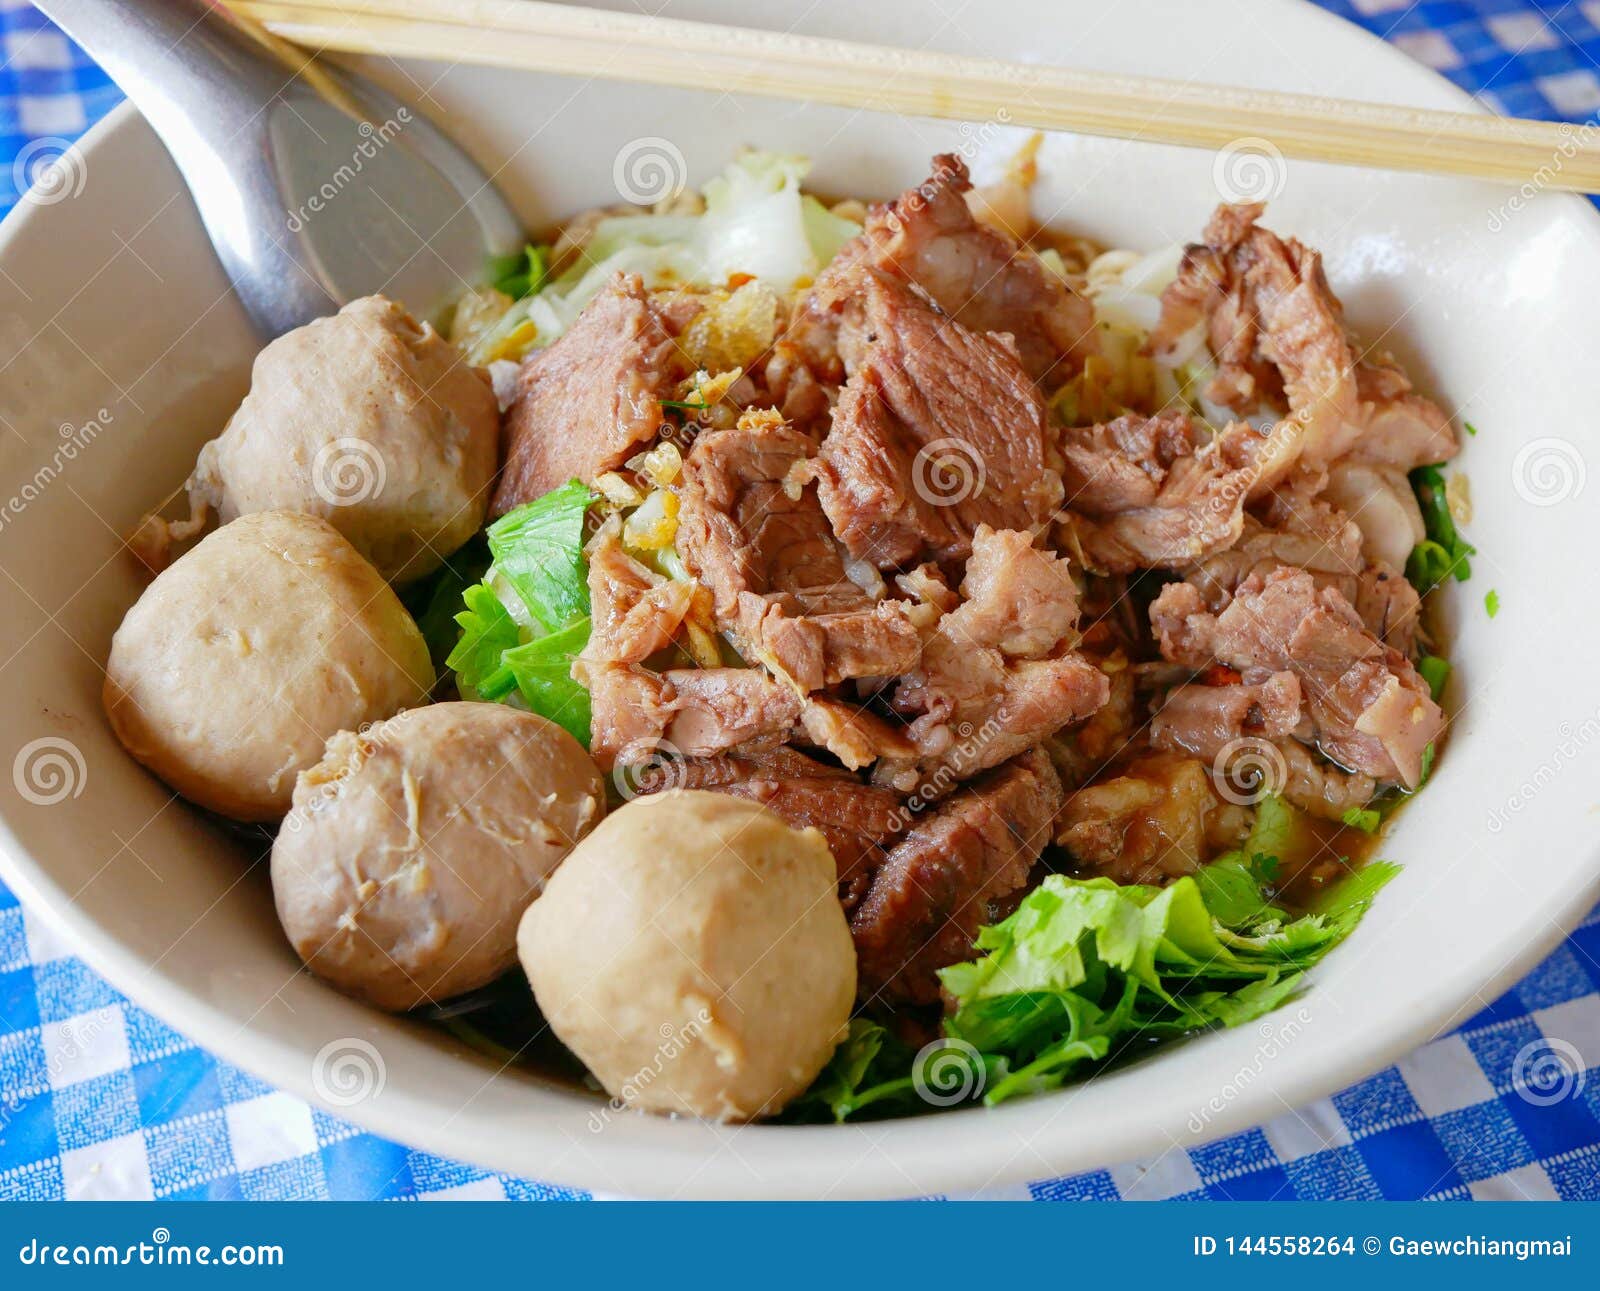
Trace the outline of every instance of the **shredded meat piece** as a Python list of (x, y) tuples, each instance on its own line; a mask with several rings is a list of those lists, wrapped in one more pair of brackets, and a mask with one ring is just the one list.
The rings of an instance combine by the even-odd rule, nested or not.
[(1188, 752), (1207, 759), (1216, 759), (1228, 745), (1245, 738), (1276, 738), (1291, 735), (1301, 723), (1301, 687), (1294, 672), (1274, 673), (1260, 684), (1186, 685), (1171, 691), (1151, 723), (1150, 740), (1154, 747)]
[(1062, 727), (1085, 717), (1106, 702), (1110, 687), (1102, 671), (1070, 648), (1076, 641), (1077, 599), (1066, 561), (1032, 547), (1027, 534), (978, 528), (962, 588), (964, 602), (942, 618), (925, 643), (920, 661), (900, 682), (891, 701), (895, 710), (914, 718), (907, 732), (920, 753), (915, 765), (886, 760), (878, 765), (878, 778), (907, 790), (920, 782), (946, 787), (1032, 747)]
[(626, 664), (639, 663), (668, 645), (702, 593), (694, 584), (666, 578), (631, 558), (621, 546), (621, 521), (614, 517), (606, 522), (587, 547), (589, 588), (592, 609), (590, 638), (581, 657), (594, 661)]
[(1148, 567), (1177, 568), (1231, 546), (1243, 532), (1245, 499), (1255, 479), (1251, 468), (1230, 466), (1213, 444), (1202, 445), (1194, 421), (1185, 413), (1167, 410), (1153, 417), (1125, 416), (1108, 423), (1063, 431), (1063, 479), (1069, 539), (1090, 567), (1102, 572), (1125, 573)]
[(801, 711), (801, 729), (811, 742), (828, 750), (850, 770), (856, 770), (884, 757), (904, 760), (916, 757), (916, 749), (901, 728), (864, 708), (826, 697), (812, 696)]
[(977, 928), (990, 919), (990, 903), (1022, 889), (1049, 836), (1065, 795), (1048, 758), (1037, 748), (995, 769), (918, 818), (888, 852), (850, 921), (858, 956), (859, 992), (862, 998), (932, 1002), (939, 998), (938, 969), (969, 957)]
[(573, 673), (591, 692), (591, 754), (602, 770), (656, 761), (663, 757), (702, 757), (756, 741), (779, 742), (787, 737), (800, 718), (801, 702), (791, 689), (774, 681), (762, 670), (747, 668), (670, 669), (659, 674), (623, 664), (589, 662), (579, 658)]
[(1360, 530), (1340, 512), (1319, 499), (1277, 514), (1289, 527), (1271, 530), (1254, 517), (1246, 515), (1243, 536), (1233, 548), (1213, 554), (1182, 573), (1213, 613), (1226, 609), (1236, 588), (1254, 574), (1264, 578), (1283, 566), (1307, 571), (1319, 587), (1336, 589), (1355, 607), (1367, 629), (1387, 645), (1409, 658), (1413, 653), (1420, 628), (1420, 596), (1401, 573), (1382, 562), (1366, 563)]
[(883, 844), (904, 827), (907, 813), (900, 795), (887, 789), (862, 783), (850, 774), (785, 747), (704, 759), (691, 759), (675, 766), (649, 789), (677, 787), (726, 793), (764, 804), (796, 828), (816, 827), (824, 836), (836, 861), (841, 899), (847, 912), (855, 908), (885, 856)]
[(1376, 784), (1372, 777), (1360, 772), (1345, 771), (1317, 758), (1301, 744), (1288, 740), (1280, 740), (1275, 744), (1284, 759), (1287, 777), (1281, 793), (1295, 807), (1311, 815), (1330, 820), (1339, 820), (1349, 810), (1363, 807), (1375, 796)]
[(1352, 602), (1368, 630), (1395, 651), (1410, 659), (1415, 654), (1421, 629), (1421, 597), (1403, 574), (1384, 564), (1380, 563), (1366, 567), (1358, 577)]
[(1121, 883), (1162, 883), (1192, 872), (1217, 851), (1237, 844), (1248, 832), (1251, 812), (1223, 801), (1216, 795), (1205, 762), (1182, 754), (1158, 752), (1137, 757), (1123, 773), (1078, 790), (1068, 798), (1057, 840), (1078, 862)]
[(1410, 381), (1390, 356), (1358, 357), (1346, 332), (1341, 305), (1328, 285), (1319, 253), (1258, 226), (1261, 204), (1220, 206), (1205, 229), (1202, 243), (1188, 246), (1178, 276), (1163, 294), (1161, 318), (1150, 339), (1151, 351), (1169, 363), (1185, 361), (1202, 336), (1218, 366), (1206, 397), (1241, 414), (1265, 408), (1289, 415), (1273, 430), (1276, 470), (1260, 472), (1259, 487), (1269, 487), (1297, 460), (1322, 468), (1348, 455), (1405, 469), (1454, 457), (1459, 443), (1447, 416), (1433, 403), (1412, 393)]
[(1028, 530), (1046, 522), (1062, 499), (1060, 476), (1049, 464), (1044, 405), (1007, 336), (976, 333), (941, 313), (911, 286), (860, 265), (852, 267), (851, 293), (844, 297), (841, 342), (851, 374), (834, 409), (831, 428), (808, 472), (817, 481), (821, 504), (835, 532), (854, 557), (881, 567), (904, 566), (926, 558), (964, 560), (978, 524)]
[(975, 332), (1008, 333), (1029, 376), (1053, 387), (1067, 380), (1098, 347), (1091, 305), (1014, 238), (976, 220), (965, 198), (971, 186), (966, 166), (957, 156), (946, 154), (934, 157), (932, 176), (890, 203), (871, 209), (862, 235), (844, 249), (817, 286), (822, 301), (850, 294), (854, 290), (853, 266), (864, 263), (917, 284), (945, 314)]
[(918, 656), (921, 641), (907, 601), (876, 601), (847, 575), (844, 555), (817, 500), (815, 488), (798, 480), (815, 444), (800, 432), (751, 420), (734, 429), (700, 434), (687, 458), (681, 483), (678, 548), (688, 566), (712, 592), (718, 624), (735, 636), (745, 657), (768, 663), (808, 692), (855, 677), (898, 675), (906, 670)]
[(1164, 658), (1198, 669), (1216, 660), (1240, 670), (1243, 681), (1256, 684), (1275, 672), (1292, 671), (1300, 680), (1317, 744), (1338, 763), (1385, 781), (1399, 780), (1413, 789), (1420, 781), (1423, 750), (1443, 730), (1444, 718), (1411, 662), (1373, 637), (1347, 599), (1335, 588), (1322, 588), (1303, 570), (1281, 568), (1264, 577), (1254, 574), (1237, 589), (1228, 607), (1219, 614), (1210, 614), (1196, 589), (1187, 583), (1170, 584), (1151, 605), (1150, 616)]
[(575, 478), (586, 481), (621, 464), (642, 444), (654, 437), (662, 421), (661, 399), (667, 397), (683, 373), (674, 340), (675, 322), (647, 295), (640, 277), (619, 275), (587, 305), (566, 335), (526, 359), (516, 378), (516, 394), (502, 421), (502, 472), (490, 510), (496, 517)]

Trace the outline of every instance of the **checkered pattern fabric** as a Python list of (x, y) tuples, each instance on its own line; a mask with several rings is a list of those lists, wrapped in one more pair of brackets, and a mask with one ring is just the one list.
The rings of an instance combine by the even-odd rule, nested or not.
[[(271, 1088), (200, 1049), (100, 981), (0, 886), (0, 1198), (565, 1198), (584, 1195), (475, 1169), (380, 1140)], [(1196, 1149), (994, 1194), (1044, 1200), (1140, 1198), (1295, 1199), (1533, 1198), (1600, 1199), (1600, 918), (1599, 911), (1516, 988), (1459, 1029), (1355, 1087), (1254, 1129)], [(1600, 107), (1600, 0), (1542, 6), (1534, 0), (1319, 0), (1326, 7), (1375, 31), (1503, 111), (1544, 118), (1590, 119)], [(17, 200), (8, 177), (20, 184), (118, 99), (107, 79), (21, 0), (0, 0), (0, 212)]]

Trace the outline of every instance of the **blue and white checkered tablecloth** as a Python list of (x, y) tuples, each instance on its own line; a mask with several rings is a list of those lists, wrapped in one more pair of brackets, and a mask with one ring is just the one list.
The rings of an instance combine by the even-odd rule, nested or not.
[[(0, 886), (0, 1198), (556, 1198), (575, 1194), (451, 1162), (378, 1139), (275, 1090), (200, 1049), (103, 983)], [(1359, 1085), (1261, 1127), (1203, 1147), (1014, 1190), (1039, 1199), (1114, 1198), (1600, 1198), (1600, 916), (1599, 911), (1523, 982), (1459, 1029)], [(1328, 8), (1375, 31), (1502, 111), (1541, 118), (1591, 119), (1600, 108), (1600, 0), (1560, 4), (1530, 0), (1319, 0)], [(96, 68), (22, 0), (0, 0), (0, 213), (12, 206), (33, 172), (118, 101), (119, 94)]]

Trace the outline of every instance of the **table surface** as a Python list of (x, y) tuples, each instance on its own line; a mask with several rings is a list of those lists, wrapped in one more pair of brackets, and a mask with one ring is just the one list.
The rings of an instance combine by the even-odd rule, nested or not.
[[(0, 1198), (476, 1198), (545, 1199), (584, 1196), (541, 1183), (498, 1175), (381, 1140), (258, 1081), (201, 1049), (119, 995), (0, 885)], [(985, 1194), (1021, 1198), (1370, 1199), (1600, 1198), (1600, 911), (1522, 982), (1460, 1028), (1356, 1086), (1222, 1141), (1108, 1169)], [(1371, 29), (1500, 111), (1548, 119), (1591, 120), (1600, 108), (1600, 0), (1541, 5), (1530, 0), (1319, 0), (1324, 6)], [(103, 74), (23, 0), (0, 0), (0, 213), (14, 205), (34, 174), (121, 98)]]

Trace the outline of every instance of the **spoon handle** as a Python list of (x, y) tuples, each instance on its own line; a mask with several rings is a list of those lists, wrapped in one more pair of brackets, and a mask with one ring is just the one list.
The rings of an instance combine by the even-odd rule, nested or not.
[(270, 338), (338, 306), (305, 245), (285, 231), (283, 198), (272, 131), (276, 103), (295, 81), (294, 69), (283, 64), (206, 0), (37, 0), (38, 8), (69, 35), (117, 82), (163, 141), (190, 189), (224, 270), (264, 338)]
[(261, 47), (206, 0), (35, 0), (36, 7), (75, 41), (125, 92), (180, 161), (189, 143), (201, 133), (221, 138), (246, 126), (283, 87), (291, 74), (264, 54)]

